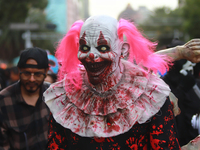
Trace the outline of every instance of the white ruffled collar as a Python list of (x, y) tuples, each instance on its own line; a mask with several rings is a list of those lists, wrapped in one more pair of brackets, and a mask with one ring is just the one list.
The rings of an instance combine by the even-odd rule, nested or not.
[[(136, 122), (140, 123), (144, 123), (151, 117), (156, 114), (165, 102), (166, 98), (169, 94), (170, 90), (168, 86), (159, 78), (151, 73), (147, 73), (143, 71), (137, 66), (125, 61), (123, 61), (125, 67), (124, 72), (122, 78), (118, 84), (109, 90), (103, 93), (99, 93), (92, 88), (87, 84), (83, 80), (81, 89), (76, 89), (73, 84), (68, 80), (68, 76), (65, 77), (65, 79), (59, 82), (52, 84), (48, 90), (44, 94), (46, 104), (48, 105), (52, 113), (55, 120), (64, 127), (69, 129), (73, 132), (81, 136), (88, 137), (110, 137), (118, 135), (128, 131)], [(70, 92), (66, 92), (65, 88), (74, 88)], [(85, 71), (82, 70), (81, 77), (84, 77)]]

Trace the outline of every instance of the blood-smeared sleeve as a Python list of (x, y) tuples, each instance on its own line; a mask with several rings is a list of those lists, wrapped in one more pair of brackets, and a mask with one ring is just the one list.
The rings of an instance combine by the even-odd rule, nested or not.
[(61, 126), (55, 121), (51, 113), (50, 115), (49, 124), (48, 139), (47, 149), (45, 150), (65, 150), (67, 147), (67, 139), (64, 137), (66, 137), (65, 132)]
[(168, 98), (167, 99), (165, 103), (157, 114), (151, 118), (150, 135), (150, 140), (151, 146), (153, 150), (180, 150), (179, 141), (178, 143), (177, 134), (176, 125), (173, 112), (173, 108)]

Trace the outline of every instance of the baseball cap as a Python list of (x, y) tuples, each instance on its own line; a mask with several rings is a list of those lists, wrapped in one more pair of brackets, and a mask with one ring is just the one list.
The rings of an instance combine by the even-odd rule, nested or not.
[[(48, 62), (47, 52), (46, 51), (42, 49), (37, 47), (32, 47), (34, 48), (28, 48), (24, 50), (21, 52), (19, 61), (17, 65), (20, 68), (32, 68), (45, 69), (49, 67)], [(29, 59), (34, 59), (37, 63), (37, 65), (26, 64), (26, 61)]]

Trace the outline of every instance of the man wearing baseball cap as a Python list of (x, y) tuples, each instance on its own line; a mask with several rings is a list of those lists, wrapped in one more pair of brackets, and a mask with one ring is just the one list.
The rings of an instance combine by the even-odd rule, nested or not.
[(49, 67), (48, 63), (48, 59), (46, 51), (40, 48), (35, 47), (33, 48), (29, 48), (22, 51), (19, 61), (17, 66), (18, 66), (20, 73), (20, 80), (16, 83), (6, 88), (0, 92), (0, 149), (37, 150), (44, 150), (47, 143), (48, 121), (49, 114), (49, 110), (46, 105), (43, 101), (43, 93), (49, 86), (49, 84), (45, 83), (44, 80), (47, 74)]

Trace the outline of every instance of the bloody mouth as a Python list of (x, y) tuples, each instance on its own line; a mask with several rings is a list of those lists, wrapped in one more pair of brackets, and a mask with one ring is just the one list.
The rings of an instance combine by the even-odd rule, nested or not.
[(87, 72), (89, 72), (91, 76), (98, 76), (106, 70), (107, 67), (108, 69), (108, 65), (109, 67), (111, 63), (108, 61), (101, 61), (103, 62), (99, 62), (91, 63), (93, 62), (85, 63), (84, 62), (85, 69), (86, 67)]

